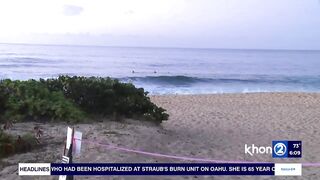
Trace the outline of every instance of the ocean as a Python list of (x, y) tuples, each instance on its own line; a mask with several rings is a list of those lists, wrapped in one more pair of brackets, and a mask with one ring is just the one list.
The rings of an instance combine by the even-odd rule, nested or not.
[(67, 75), (112, 77), (124, 82), (131, 82), (138, 87), (142, 87), (152, 94), (195, 94), (228, 93), (269, 92), (320, 92), (320, 51), (270, 50), (240, 50), (218, 49), (196, 49), (174, 48), (150, 48), (83, 46), (45, 45), (7, 44), (0, 44), (0, 79), (20, 79), (20, 80), (56, 77), (60, 75)]

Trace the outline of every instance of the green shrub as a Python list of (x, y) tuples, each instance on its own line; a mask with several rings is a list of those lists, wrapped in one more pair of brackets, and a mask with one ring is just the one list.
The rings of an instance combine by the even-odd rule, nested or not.
[(85, 111), (92, 114), (98, 114), (109, 115), (116, 114), (123, 115), (127, 117), (139, 116), (142, 117), (149, 113), (150, 118), (147, 119), (159, 122), (161, 122), (168, 119), (168, 114), (165, 113), (165, 109), (158, 107), (153, 103), (150, 100), (143, 88), (136, 88), (132, 83), (122, 83), (117, 80), (109, 78), (89, 77), (77, 77), (61, 76), (57, 79), (39, 80), (51, 91), (62, 91), (67, 98), (71, 100)]
[(74, 120), (78, 120), (83, 117), (83, 113), (77, 108), (75, 104), (65, 98), (62, 92), (55, 92), (49, 91), (49, 89), (39, 82), (34, 80), (24, 81), (19, 81), (3, 80), (0, 84), (0, 97), (2, 104), (3, 115), (1, 119), (4, 120), (21, 120), (19, 121), (28, 120), (64, 120), (69, 121)]
[(112, 105), (114, 104), (115, 96), (113, 89), (113, 84), (115, 81), (109, 78), (103, 79), (105, 78), (97, 78), (75, 77), (61, 76), (57, 79), (50, 79), (46, 80), (40, 79), (40, 82), (44, 84), (50, 91), (63, 92), (66, 97), (71, 100), (78, 105), (84, 110), (91, 113), (99, 113), (110, 114), (114, 110)]
[(78, 121), (82, 119), (87, 115), (119, 115), (119, 116), (144, 118), (148, 120), (160, 123), (164, 120), (168, 120), (168, 116), (163, 108), (159, 107), (152, 103), (143, 88), (136, 88), (132, 83), (122, 83), (117, 80), (109, 78), (89, 77), (78, 77), (60, 76), (59, 78), (36, 81), (37, 80), (19, 81), (12, 81), (7, 79), (0, 81), (0, 120), (4, 121), (9, 120), (53, 120)]

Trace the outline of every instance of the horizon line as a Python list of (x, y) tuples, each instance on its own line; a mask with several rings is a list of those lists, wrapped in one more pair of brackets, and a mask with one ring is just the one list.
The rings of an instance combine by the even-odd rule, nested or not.
[(43, 43), (24, 43), (0, 42), (0, 44), (11, 45), (15, 45), (44, 46), (67, 46), (86, 47), (97, 47), (116, 48), (148, 48), (153, 49), (151, 48), (158, 49), (185, 49), (214, 50), (234, 50), (263, 51), (320, 51), (320, 49), (286, 49), (258, 48), (230, 48), (218, 47), (220, 48), (214, 47), (185, 47), (165, 46), (133, 46), (113, 45), (102, 45), (82, 44), (67, 44)]

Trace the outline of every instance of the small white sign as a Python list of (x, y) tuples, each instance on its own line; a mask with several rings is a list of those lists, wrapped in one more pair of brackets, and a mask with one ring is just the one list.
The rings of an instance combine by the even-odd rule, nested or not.
[(72, 142), (72, 133), (73, 129), (69, 127), (67, 129), (67, 134), (66, 149), (68, 149), (69, 151), (70, 147), (70, 146)]
[(73, 150), (75, 154), (76, 155), (80, 155), (81, 148), (82, 134), (81, 132), (77, 131), (75, 131), (74, 135), (74, 139), (73, 144), (74, 142), (73, 146)]
[(27, 176), (31, 175), (33, 176), (37, 175), (39, 176), (50, 175), (51, 173), (51, 164), (49, 163), (19, 163), (18, 172), (20, 177), (21, 176)]
[(275, 175), (278, 176), (301, 176), (302, 174), (302, 164), (298, 163), (275, 163)]

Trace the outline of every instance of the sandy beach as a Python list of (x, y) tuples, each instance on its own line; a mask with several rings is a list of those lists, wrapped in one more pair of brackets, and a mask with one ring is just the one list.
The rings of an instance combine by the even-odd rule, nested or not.
[[(78, 130), (84, 133), (83, 138), (82, 154), (74, 159), (74, 162), (177, 162), (196, 162), (168, 158), (149, 156), (141, 154), (113, 149), (98, 144), (107, 144), (130, 149), (162, 154), (196, 158), (211, 159), (227, 161), (300, 162), (320, 162), (320, 94), (314, 93), (251, 93), (249, 94), (226, 94), (204, 95), (179, 95), (151, 96), (152, 101), (168, 110), (170, 117), (168, 121), (163, 123), (159, 126), (153, 124), (131, 120), (125, 120), (118, 122), (102, 119), (100, 123), (90, 124), (78, 124), (73, 126)], [(45, 133), (42, 141), (45, 146), (28, 153), (15, 155), (2, 160), (1, 165), (0, 179), (34, 179), (34, 177), (18, 177), (17, 172), (17, 163), (22, 162), (60, 162), (67, 125), (63, 123), (53, 124), (42, 124), (30, 122), (28, 123), (16, 123), (10, 133), (16, 134), (24, 132), (31, 132), (35, 125), (41, 126)], [(244, 145), (271, 146), (272, 140), (301, 140), (303, 144), (303, 153), (301, 159), (273, 159), (270, 154), (262, 154), (251, 156), (245, 153)], [(250, 177), (204, 177), (198, 176), (172, 177), (166, 176), (164, 177), (76, 177), (75, 179), (192, 179), (250, 179)], [(303, 177), (296, 177), (296, 179), (316, 179), (320, 178), (320, 167), (303, 167)], [(271, 177), (252, 177), (252, 179), (268, 179)], [(48, 179), (48, 177), (41, 177), (38, 179)], [(49, 177), (54, 180), (58, 177)], [(295, 179), (291, 177), (287, 179)]]

